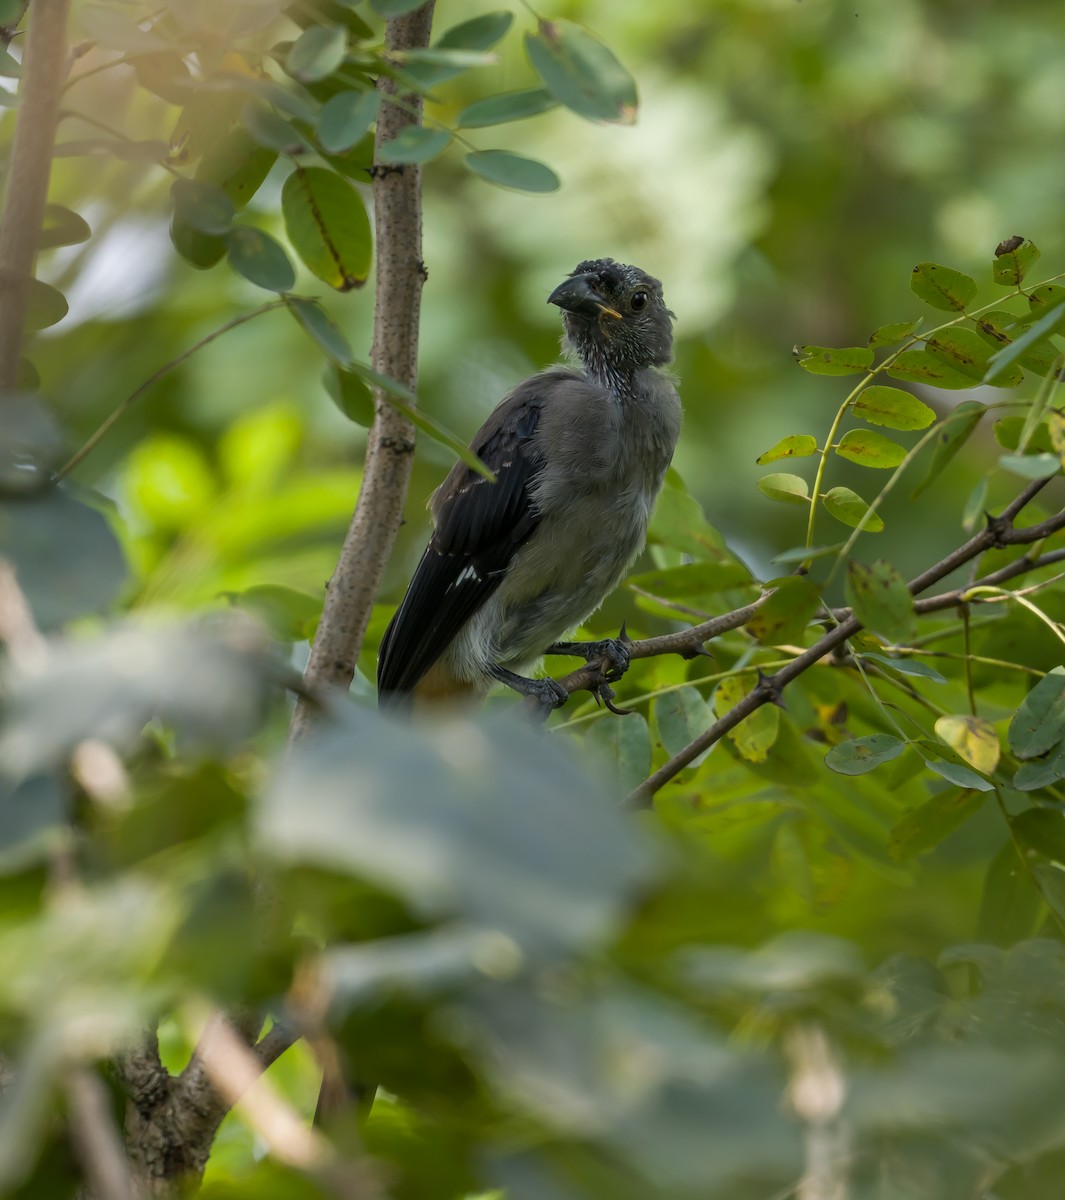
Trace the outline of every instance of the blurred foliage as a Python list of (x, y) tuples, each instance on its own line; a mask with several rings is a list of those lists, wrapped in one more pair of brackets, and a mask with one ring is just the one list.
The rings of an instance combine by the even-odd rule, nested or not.
[[(354, 1140), (354, 1113), (326, 1131), (344, 1154), (358, 1141), (395, 1200), (639, 1198), (748, 1200), (821, 1195), (819, 1170), (850, 1200), (1032, 1200), (1056, 1194), (1065, 1153), (1065, 667), (1065, 606), (1051, 567), (973, 593), (969, 604), (918, 618), (904, 581), (946, 555), (1033, 480), (1060, 473), (1065, 440), (1059, 384), (1065, 253), (1060, 219), (1064, 9), (915, 0), (855, 10), (820, 0), (709, 0), (678, 6), (571, 0), (541, 14), (439, 0), (430, 50), (382, 62), (382, 15), (414, 7), (403, 0), (162, 0), (162, 4), (74, 3), (76, 53), (64, 97), (20, 394), (0, 397), (0, 549), (48, 642), (21, 646), (5, 612), (0, 704), (0, 1099), (0, 1195), (72, 1195), (81, 1171), (62, 1122), (67, 1071), (102, 1063), (117, 1113), (122, 1094), (105, 1064), (147, 1026), (158, 1026), (163, 1063), (183, 1069), (210, 1003), (291, 1022), (307, 1034), (268, 1073), (299, 1115), (313, 1112), (323, 1043), (378, 1094)], [(542, 734), (493, 698), (484, 717), (401, 729), (373, 711), (373, 653), (427, 530), (422, 501), (508, 386), (555, 356), (556, 320), (543, 299), (575, 261), (607, 253), (660, 275), (674, 310), (687, 429), (651, 526), (648, 550), (589, 632), (658, 634), (776, 593), (707, 657), (638, 659), (619, 688), (624, 720), (577, 695)], [(388, 145), (390, 163), (424, 163), (427, 284), (421, 323), (419, 450), (408, 514), (349, 702), (320, 737), (281, 760), (289, 701), (361, 478), (373, 281), (369, 178), (380, 71), (428, 94), (426, 123)], [(867, 627), (663, 786), (651, 812), (622, 814), (618, 801), (822, 634), (843, 601)], [(292, 1165), (240, 1108), (222, 1123), (203, 1183), (209, 1198), (331, 1196), (330, 1179)], [(943, 588), (978, 580), (1028, 552), (1021, 546), (990, 550)], [(1062, 490), (1054, 479), (1017, 523), (1052, 513)], [(0, 61), (3, 85), (17, 88), (20, 39)], [(12, 105), (0, 121), (6, 156), (18, 112)]]

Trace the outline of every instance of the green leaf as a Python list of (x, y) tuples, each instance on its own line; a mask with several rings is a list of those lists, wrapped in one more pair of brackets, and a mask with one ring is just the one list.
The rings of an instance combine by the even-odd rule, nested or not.
[(1031, 241), (1017, 235), (1003, 241), (997, 246), (992, 267), (994, 282), (1006, 286), (1016, 287), (1021, 284), (1027, 271), (1040, 257), (1040, 252)]
[(38, 251), (55, 247), (79, 244), (88, 241), (91, 236), (91, 230), (88, 224), (79, 214), (61, 205), (49, 203), (45, 206), (43, 222), (37, 245)]
[(216, 183), (194, 179), (178, 179), (172, 184), (171, 191), (176, 221), (200, 233), (210, 235), (223, 235), (229, 232), (234, 216), (234, 205), (223, 189)]
[(373, 245), (369, 221), (361, 196), (347, 180), (326, 168), (297, 166), (285, 181), (282, 190), (282, 211), (288, 236), (300, 258), (319, 279), (342, 292), (361, 286), (366, 280), (372, 263)]
[(901, 574), (889, 562), (878, 560), (869, 566), (853, 560), (848, 562), (845, 592), (847, 601), (862, 624), (892, 642), (904, 643), (914, 636), (915, 622), (912, 596)]
[(977, 935), (979, 939), (1001, 945), (1011, 945), (1032, 936), (1038, 921), (1045, 911), (1041, 896), (1019, 858), (1013, 843), (1010, 839), (990, 863), (985, 879)]
[(884, 528), (884, 522), (876, 512), (872, 510), (859, 495), (847, 487), (836, 486), (822, 496), (822, 503), (827, 512), (845, 525), (854, 528), (860, 527), (867, 532), (881, 532)]
[(534, 88), (495, 95), (475, 102), (461, 112), (456, 123), (458, 128), (481, 128), (531, 117), (559, 106), (557, 101), (545, 88)]
[(759, 607), (744, 628), (763, 645), (775, 645), (800, 641), (808, 623), (820, 606), (821, 598), (821, 586), (814, 581), (803, 577), (790, 577), (780, 582), (772, 593)]
[(845, 545), (844, 541), (829, 545), (810, 547), (803, 546), (793, 547), (774, 555), (770, 562), (776, 565), (787, 565), (809, 561), (836, 554)]
[(919, 319), (915, 321), (892, 323), (881, 326), (870, 336), (868, 344), (872, 347), (897, 345), (913, 335), (920, 323)]
[[(966, 328), (948, 328), (928, 337), (925, 344), (930, 354), (959, 373), (978, 382), (984, 378), (990, 356), (987, 344), (975, 330)], [(1019, 369), (1015, 369), (1008, 377), (1003, 379), (1001, 386), (1014, 386), (1024, 379)]]
[(232, 227), (226, 240), (228, 261), (233, 270), (256, 285), (275, 292), (287, 292), (295, 285), (295, 271), (285, 252), (277, 241), (261, 230), (249, 226), (237, 225)]
[(35, 331), (51, 327), (61, 321), (68, 313), (68, 305), (65, 297), (58, 289), (32, 277), (28, 282), (27, 304), (25, 315), (25, 328), (27, 332)]
[(285, 67), (289, 74), (304, 82), (314, 82), (332, 75), (343, 62), (347, 48), (347, 30), (340, 25), (312, 24), (304, 30), (290, 48), (286, 57)]
[(225, 255), (227, 246), (226, 239), (220, 236), (206, 235), (190, 227), (175, 213), (170, 225), (170, 238), (179, 255), (192, 266), (199, 270), (206, 270), (216, 265)]
[(463, 49), (477, 51), (487, 51), (497, 44), (508, 32), (513, 22), (513, 13), (505, 10), (496, 10), (460, 23), (447, 29), (434, 44), (439, 49)]
[(837, 455), (857, 464), (868, 467), (890, 469), (898, 466), (906, 457), (906, 449), (890, 439), (872, 430), (856, 429), (846, 432), (834, 449)]
[(824, 757), (824, 764), (835, 773), (850, 776), (865, 774), (879, 766), (898, 757), (906, 749), (906, 744), (898, 738), (888, 734), (878, 733), (849, 740), (831, 748)]
[(969, 768), (957, 763), (935, 759), (929, 759), (926, 764), (930, 770), (960, 787), (984, 792), (993, 790), (994, 784)]
[(758, 489), (769, 498), (790, 503), (804, 504), (809, 502), (809, 486), (806, 480), (793, 474), (779, 473), (773, 473), (760, 478), (757, 482)]
[(260, 618), (275, 637), (282, 641), (293, 642), (310, 639), (321, 616), (323, 602), (321, 597), (276, 583), (252, 586), (240, 592), (225, 593), (225, 598), (235, 605), (250, 611)]
[(961, 522), (962, 528), (969, 532), (975, 530), (986, 508), (989, 485), (988, 477), (984, 474), (974, 487), (966, 501), (962, 514)]
[(933, 450), (925, 476), (911, 494), (911, 499), (917, 499), (949, 464), (975, 430), (986, 410), (985, 406), (977, 401), (968, 400), (960, 403), (941, 423), (933, 440)]
[(732, 558), (720, 561), (709, 561), (686, 563), (675, 567), (645, 572), (632, 576), (626, 581), (627, 585), (657, 596), (673, 600), (681, 599), (689, 601), (699, 597), (710, 596), (751, 582), (750, 572), (743, 564)]
[(891, 657), (873, 652), (861, 651), (861, 659), (869, 659), (891, 668), (905, 675), (925, 679), (938, 683), (947, 683), (946, 679), (941, 673), (921, 662), (913, 659)]
[[(707, 729), (713, 720), (710, 707), (697, 689), (691, 685), (668, 692), (656, 698), (652, 706), (652, 712), (659, 739), (670, 756), (677, 754)], [(699, 766), (699, 760), (694, 760), (692, 766)]]
[(1028, 320), (1036, 319), (1044, 313), (1062, 304), (1065, 300), (1065, 286), (1053, 283), (1047, 283), (1034, 288), (1028, 292), (1027, 297), (1030, 311)]
[(652, 762), (651, 734), (646, 720), (641, 713), (633, 713), (623, 719), (601, 720), (594, 723), (585, 740), (589, 747), (599, 751), (603, 758), (606, 776), (614, 781), (618, 794), (626, 794), (639, 785), (650, 774)]
[(874, 352), (870, 347), (856, 347), (834, 348), (808, 345), (793, 348), (794, 356), (801, 367), (811, 373), (819, 375), (844, 376), (868, 371), (873, 366)]
[(525, 45), (530, 61), (548, 90), (558, 102), (586, 119), (631, 124), (635, 121), (638, 102), (635, 81), (606, 45), (577, 25), (563, 19), (551, 22), (540, 20), (537, 34), (526, 34)]
[(971, 715), (943, 715), (935, 721), (935, 731), (938, 737), (970, 765), (983, 774), (992, 774), (999, 763), (1001, 749), (998, 737), (992, 725), (986, 721)]
[(818, 449), (817, 439), (811, 435), (789, 435), (779, 441), (755, 460), (758, 465), (764, 465), (780, 459), (792, 457), (805, 457), (816, 453)]
[(555, 191), (560, 187), (560, 180), (553, 170), (544, 163), (501, 150), (488, 150), (468, 153), (465, 159), (466, 166), (476, 174), (497, 185), (524, 192), (543, 193)]
[(373, 422), (375, 411), (372, 394), (365, 381), (353, 371), (345, 370), (330, 360), (324, 367), (322, 378), (323, 385), (327, 393), (346, 418), (367, 429)]
[(452, 451), (460, 460), (481, 476), (495, 482), (496, 476), (472, 450), (469, 446), (423, 410), (417, 407), (417, 399), (414, 393), (397, 381), (356, 360), (351, 363), (349, 369), (380, 390), (385, 401), (429, 436)]
[(354, 355), (351, 347), (341, 330), (325, 312), (317, 301), (303, 298), (293, 297), (288, 301), (288, 308), (300, 325), (332, 361), (342, 368), (349, 368), (354, 360)]
[(406, 127), (394, 138), (379, 147), (379, 156), (383, 161), (393, 163), (424, 163), (436, 157), (447, 148), (451, 140), (451, 135), (447, 130), (426, 128), (422, 126), (412, 125)]
[[(1025, 330), (1030, 323), (1031, 318), (1021, 318), (1005, 310), (991, 310), (974, 319), (978, 334), (989, 344), (997, 349), (1012, 344), (1014, 338)], [(1030, 347), (1018, 358), (1019, 366), (1045, 376), (1053, 367), (1058, 352), (1049, 338)]]
[(1019, 707), (1008, 728), (1008, 744), (1011, 751), (1020, 759), (1031, 759), (1046, 753), (1065, 737), (1065, 667), (1057, 666), (1034, 686)]
[[(767, 760), (770, 750), (777, 740), (780, 727), (780, 711), (775, 705), (763, 704), (727, 734), (742, 758), (750, 763), (760, 763)], [(752, 672), (744, 675), (728, 677), (719, 683), (714, 693), (713, 708), (718, 717), (723, 716), (738, 704), (756, 685), (757, 681)]]
[(1056, 784), (1060, 779), (1065, 778), (1065, 746), (1059, 745), (1045, 756), (1022, 764), (1015, 774), (1012, 786), (1019, 791), (1032, 791)]
[(650, 519), (648, 537), (650, 543), (679, 550), (698, 562), (706, 561), (719, 562), (731, 559), (722, 536), (707, 520), (699, 504), (688, 492), (677, 470), (671, 467), (667, 472), (665, 482), (656, 502)]
[(853, 402), (851, 408), (854, 415), (872, 424), (904, 431), (924, 429), (935, 421), (935, 411), (907, 392), (890, 386), (876, 385), (865, 388)]
[(1010, 825), (1018, 841), (1043, 856), (1065, 865), (1065, 816), (1059, 811), (1037, 807), (1031, 807), (1010, 818)]
[(371, 0), (371, 6), (380, 16), (387, 17), (400, 16), (413, 11), (421, 6), (426, 0)]
[(887, 374), (894, 378), (910, 382), (916, 382), (945, 389), (956, 390), (975, 386), (974, 379), (961, 373), (926, 349), (903, 350), (886, 369)]
[(978, 791), (968, 788), (956, 791), (943, 791), (906, 813), (891, 829), (887, 850), (890, 857), (896, 861), (905, 861), (923, 851), (937, 846), (983, 804), (983, 795)]
[(1044, 478), (1056, 474), (1061, 470), (1062, 465), (1060, 456), (1046, 452), (1029, 455), (1000, 455), (998, 465), (1023, 478), (1034, 479)]
[(335, 95), (325, 103), (319, 115), (317, 126), (318, 139), (324, 149), (331, 153), (340, 153), (349, 149), (363, 139), (377, 116), (380, 106), (380, 94), (376, 91), (344, 91)]
[(910, 281), (911, 290), (923, 301), (936, 309), (946, 311), (963, 311), (977, 294), (977, 284), (972, 278), (948, 267), (929, 262), (921, 262), (913, 270)]
[(1004, 376), (1011, 366), (1035, 345), (1060, 330), (1065, 323), (1065, 302), (1047, 312), (1010, 345), (1004, 347), (991, 357), (989, 367), (984, 377), (984, 382), (992, 383)]
[(261, 147), (289, 155), (300, 155), (313, 150), (312, 144), (291, 122), (271, 110), (255, 102), (251, 102), (242, 111), (242, 122), (252, 137)]

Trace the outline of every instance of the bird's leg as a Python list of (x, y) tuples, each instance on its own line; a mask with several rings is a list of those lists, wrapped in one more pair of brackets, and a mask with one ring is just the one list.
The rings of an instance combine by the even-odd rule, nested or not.
[(546, 653), (582, 657), (588, 664), (598, 667), (603, 682), (608, 683), (616, 682), (625, 674), (630, 664), (630, 648), (632, 643), (623, 624), (617, 638), (606, 639), (584, 642), (558, 642), (548, 647)]
[(496, 664), (489, 664), (488, 671), (493, 678), (514, 690), (521, 695), (535, 700), (544, 719), (554, 709), (562, 706), (569, 699), (569, 693), (554, 680), (549, 678), (531, 679), (512, 672)]

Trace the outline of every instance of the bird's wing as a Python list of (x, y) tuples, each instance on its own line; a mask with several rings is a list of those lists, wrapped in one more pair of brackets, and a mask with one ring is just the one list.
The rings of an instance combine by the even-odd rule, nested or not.
[(378, 661), (379, 696), (409, 693), (442, 654), (464, 625), (495, 592), (514, 553), (530, 537), (540, 518), (531, 500), (531, 486), (543, 463), (534, 442), (547, 380), (539, 376), (520, 386), (492, 414), (470, 445), (498, 477), (494, 485), (459, 462), (436, 492), (431, 503), (437, 526), (405, 595), (383, 638)]

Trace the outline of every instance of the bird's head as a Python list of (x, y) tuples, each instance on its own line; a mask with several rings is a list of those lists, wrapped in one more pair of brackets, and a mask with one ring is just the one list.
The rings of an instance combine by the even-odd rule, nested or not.
[(617, 370), (667, 364), (672, 358), (672, 314), (664, 302), (661, 283), (637, 268), (605, 258), (581, 262), (567, 279), (553, 291), (547, 301), (563, 309), (566, 339), (571, 349), (585, 362), (603, 362)]

